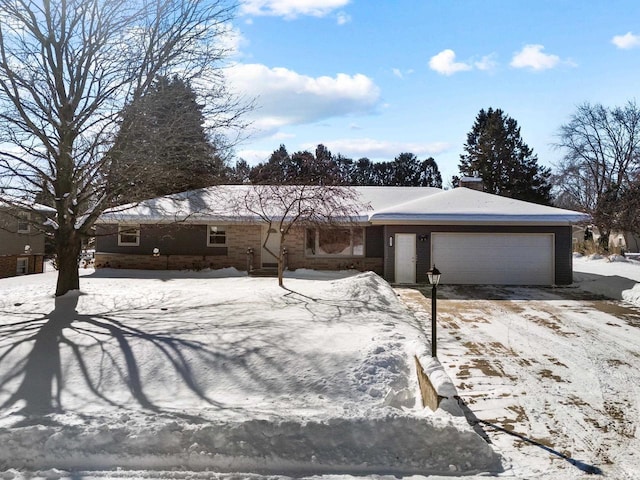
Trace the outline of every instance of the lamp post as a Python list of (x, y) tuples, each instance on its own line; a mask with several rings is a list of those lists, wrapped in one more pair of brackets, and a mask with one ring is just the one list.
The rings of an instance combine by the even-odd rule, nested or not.
[(427, 272), (428, 279), (432, 287), (432, 297), (431, 301), (432, 309), (431, 334), (432, 338), (431, 347), (431, 356), (435, 358), (437, 355), (437, 340), (436, 327), (437, 309), (436, 305), (437, 301), (437, 286), (440, 280), (441, 272), (433, 265), (432, 269)]

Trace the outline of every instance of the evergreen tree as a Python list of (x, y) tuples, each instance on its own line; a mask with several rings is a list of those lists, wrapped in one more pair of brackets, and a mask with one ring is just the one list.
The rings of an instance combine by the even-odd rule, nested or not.
[(538, 165), (538, 158), (521, 138), (520, 129), (516, 121), (499, 109), (480, 110), (471, 131), (467, 134), (467, 141), (463, 148), (466, 153), (460, 155), (459, 169), (462, 176), (472, 176), (477, 173), (483, 179), (485, 191), (495, 194), (541, 204), (551, 204), (550, 169)]
[(248, 163), (243, 159), (239, 159), (234, 166), (229, 168), (227, 175), (228, 183), (233, 184), (237, 184), (241, 185), (250, 183), (250, 175), (252, 170)]
[(442, 177), (436, 162), (431, 156), (422, 162), (420, 166), (420, 176), (418, 186), (424, 186), (442, 188)]
[(417, 186), (420, 178), (420, 162), (414, 154), (410, 153), (401, 153), (390, 163), (389, 168), (388, 177), (384, 179), (385, 185), (394, 186)]
[(339, 185), (343, 183), (342, 173), (339, 166), (331, 152), (322, 144), (316, 146), (315, 155), (307, 151), (294, 153), (292, 160), (298, 169), (298, 179), (300, 184), (309, 185)]
[(381, 166), (381, 170), (384, 174), (381, 180), (383, 185), (402, 186), (426, 186), (442, 188), (442, 179), (437, 165), (434, 159), (430, 157), (421, 162), (414, 153), (402, 153), (393, 160), (393, 162)]
[(205, 131), (202, 107), (197, 101), (196, 95), (189, 84), (178, 78), (158, 77), (147, 93), (126, 107), (116, 141), (109, 154), (114, 159), (110, 174), (115, 184), (120, 184), (124, 179), (131, 178), (139, 179), (131, 184), (131, 188), (118, 198), (118, 203), (138, 200), (205, 187), (218, 183), (224, 178), (225, 170), (224, 161), (218, 156)]
[(273, 152), (266, 163), (260, 163), (252, 168), (249, 177), (252, 184), (286, 184), (295, 183), (296, 173), (290, 156), (285, 146), (282, 143), (279, 148)]
[(347, 181), (348, 185), (369, 186), (381, 185), (380, 180), (378, 177), (378, 173), (375, 167), (376, 164), (364, 156), (356, 161), (350, 171), (351, 173)]
[(251, 183), (256, 184), (291, 185), (338, 185), (343, 183), (343, 176), (341, 167), (328, 149), (324, 145), (318, 144), (315, 155), (308, 151), (300, 151), (289, 155), (284, 145), (280, 145), (279, 149), (274, 151), (267, 162), (259, 164), (252, 168), (250, 175)]

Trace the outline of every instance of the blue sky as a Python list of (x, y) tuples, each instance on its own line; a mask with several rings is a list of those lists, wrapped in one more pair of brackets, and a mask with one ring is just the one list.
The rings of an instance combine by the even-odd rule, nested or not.
[(249, 116), (253, 124), (251, 136), (236, 148), (236, 156), (254, 164), (265, 159), (283, 143), (290, 152), (313, 148), (323, 142), (331, 151), (356, 159), (365, 156), (375, 161), (390, 160), (402, 152), (412, 152), (420, 158), (434, 157), (447, 184), (451, 176), (458, 173), (459, 155), (480, 108), (500, 108), (519, 123), (523, 139), (537, 154), (541, 164), (553, 167), (563, 153), (551, 147), (559, 128), (582, 102), (600, 103), (613, 107), (636, 99), (640, 78), (640, 1), (636, 0), (456, 0), (242, 0), (234, 26), (233, 64), (226, 73), (230, 87), (241, 94), (256, 99), (256, 108)]

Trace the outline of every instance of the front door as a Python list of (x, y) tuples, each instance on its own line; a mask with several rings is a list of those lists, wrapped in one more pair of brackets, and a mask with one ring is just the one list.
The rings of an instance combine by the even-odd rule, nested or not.
[(262, 237), (262, 268), (272, 268), (277, 267), (277, 257), (270, 253), (269, 250), (277, 255), (280, 249), (280, 234), (275, 228), (267, 226), (263, 226)]
[(416, 234), (395, 234), (395, 283), (412, 284), (416, 283)]

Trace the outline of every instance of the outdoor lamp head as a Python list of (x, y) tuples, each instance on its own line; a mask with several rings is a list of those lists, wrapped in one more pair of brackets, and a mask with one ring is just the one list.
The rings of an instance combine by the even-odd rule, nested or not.
[(441, 273), (433, 264), (433, 268), (427, 272), (427, 274), (430, 284), (435, 285), (437, 286), (440, 280)]

